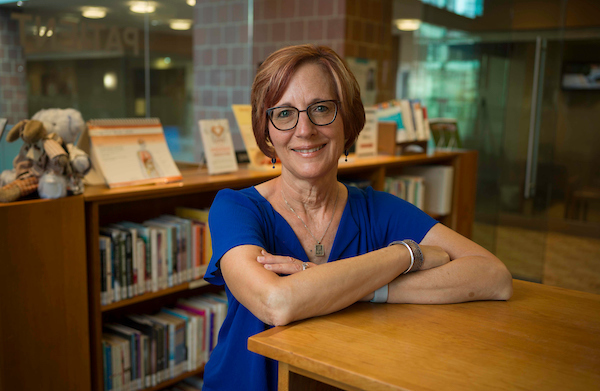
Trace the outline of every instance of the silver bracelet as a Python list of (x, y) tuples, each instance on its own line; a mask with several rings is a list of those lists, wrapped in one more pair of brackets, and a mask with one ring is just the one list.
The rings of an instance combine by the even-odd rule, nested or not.
[(370, 302), (377, 303), (386, 303), (388, 298), (388, 283), (375, 291), (373, 299), (370, 300)]
[(422, 267), (424, 262), (424, 257), (422, 252), (418, 243), (413, 240), (409, 239), (405, 239), (404, 241), (412, 250), (414, 254), (415, 260), (415, 264), (412, 271), (416, 271), (421, 270)]
[(405, 246), (408, 250), (411, 258), (411, 262), (409, 268), (401, 274), (406, 274), (413, 270), (416, 271), (420, 270), (423, 264), (424, 258), (419, 246), (415, 241), (408, 239), (401, 241), (397, 241), (391, 242), (388, 246), (396, 245), (397, 244), (401, 244)]

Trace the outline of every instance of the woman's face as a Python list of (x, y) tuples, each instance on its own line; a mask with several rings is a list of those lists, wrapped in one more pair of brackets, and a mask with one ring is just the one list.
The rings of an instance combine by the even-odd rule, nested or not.
[[(323, 126), (314, 125), (310, 120), (305, 112), (301, 112), (296, 127), (290, 130), (284, 131), (277, 130), (270, 121), (268, 122), (270, 139), (278, 156), (282, 163), (283, 168), (300, 179), (316, 179), (324, 176), (337, 169), (338, 161), (344, 149), (344, 131), (342, 118), (338, 103), (338, 112), (336, 118), (331, 124)], [(287, 89), (279, 101), (275, 103), (274, 107), (289, 106), (304, 110), (313, 103), (326, 100), (336, 100), (337, 96), (334, 92), (334, 86), (329, 74), (316, 64), (305, 64), (298, 68), (292, 77)]]

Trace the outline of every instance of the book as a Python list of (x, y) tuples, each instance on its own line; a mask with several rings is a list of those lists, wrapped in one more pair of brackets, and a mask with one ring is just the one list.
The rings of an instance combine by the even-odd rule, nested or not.
[(198, 353), (198, 362), (204, 364), (208, 361), (209, 355), (211, 350), (210, 346), (211, 342), (211, 333), (213, 326), (212, 322), (214, 317), (211, 317), (210, 309), (196, 306), (185, 299), (179, 299), (176, 304), (176, 308), (183, 310), (199, 318), (199, 331), (201, 331), (198, 337), (198, 347), (200, 351)]
[(459, 134), (457, 120), (454, 118), (430, 118), (428, 122), (429, 122), (430, 131), (435, 143), (435, 148), (441, 150), (454, 150), (462, 148), (461, 140)]
[(205, 262), (208, 263), (212, 255), (212, 247), (210, 234), (210, 230), (208, 224), (209, 209), (198, 209), (183, 207), (176, 207), (175, 213), (177, 216), (197, 222), (206, 226), (204, 233), (203, 253)]
[(88, 121), (88, 130), (90, 141), (90, 156), (95, 169), (104, 179), (107, 185), (111, 188), (146, 184), (176, 182), (182, 179), (181, 173), (177, 167), (168, 148), (160, 120), (156, 118), (135, 118), (131, 119), (96, 119)]
[(110, 263), (110, 257), (107, 257), (107, 248), (110, 248), (110, 238), (104, 236), (100, 236), (99, 241), (100, 258), (101, 280), (101, 305), (104, 305), (108, 304), (108, 284), (109, 286), (108, 278), (107, 263)]
[(149, 319), (154, 323), (163, 327), (163, 333), (164, 337), (163, 344), (164, 349), (163, 352), (163, 363), (164, 365), (162, 377), (162, 381), (175, 377), (175, 324), (170, 320), (165, 318), (158, 313), (153, 315), (145, 315), (145, 317)]
[[(164, 235), (164, 240), (160, 244), (165, 247), (164, 252), (165, 257), (164, 262), (164, 271), (166, 274), (166, 285), (162, 288), (171, 287), (179, 283), (179, 277), (180, 265), (178, 268), (178, 259), (180, 256), (180, 243), (181, 239), (177, 238), (180, 236), (179, 227), (173, 223), (162, 221), (156, 217), (143, 223), (156, 228), (161, 228)], [(160, 260), (157, 264), (161, 265)]]
[(271, 158), (267, 157), (260, 149), (257, 144), (252, 127), (251, 109), (251, 105), (234, 105), (231, 106), (247, 153), (250, 161), (250, 167), (253, 169), (259, 169), (271, 168)]
[(113, 334), (129, 341), (129, 362), (130, 374), (129, 379), (133, 389), (141, 389), (143, 380), (141, 375), (142, 357), (141, 332), (132, 328), (122, 325), (114, 323), (108, 323), (104, 325), (104, 334)]
[(238, 171), (238, 167), (234, 148), (228, 121), (227, 119), (218, 119), (214, 120), (199, 120), (198, 124), (209, 173), (211, 175)]
[(181, 309), (175, 308), (163, 308), (162, 311), (185, 320), (186, 324), (186, 358), (187, 364), (186, 371), (192, 371), (198, 367), (197, 361), (198, 335), (198, 321), (199, 317)]
[(129, 342), (128, 340), (112, 334), (106, 333), (102, 333), (102, 339), (111, 346), (111, 371), (113, 390), (120, 391), (124, 391), (129, 389), (130, 377), (131, 374), (130, 369)]
[(365, 108), (365, 125), (363, 129), (356, 140), (356, 157), (374, 156), (377, 155), (378, 145), (378, 125), (376, 112), (374, 108)]
[(188, 370), (188, 349), (191, 339), (190, 332), (191, 334), (191, 322), (188, 326), (188, 321), (182, 317), (170, 312), (163, 308), (157, 315), (167, 320), (171, 321), (174, 325), (175, 335), (174, 333), (173, 347), (175, 356), (174, 367), (174, 376), (178, 376)]
[(111, 260), (113, 276), (114, 300), (116, 302), (121, 300), (127, 298), (127, 289), (125, 283), (126, 278), (125, 274), (124, 249), (123, 237), (121, 231), (117, 229), (106, 227), (100, 227), (100, 234), (110, 238), (111, 254), (112, 258)]
[(417, 139), (416, 127), (415, 122), (414, 116), (413, 109), (409, 100), (407, 99), (400, 100), (400, 105), (402, 116), (402, 120), (404, 125), (404, 129), (406, 130), (406, 141), (413, 141)]
[(427, 140), (427, 134), (425, 129), (424, 122), (423, 108), (419, 99), (415, 99), (410, 100), (410, 105), (412, 110), (414, 121), (415, 127), (415, 131), (416, 139), (422, 141)]
[(126, 264), (127, 286), (128, 297), (132, 297), (137, 296), (137, 275), (138, 271), (137, 258), (137, 230), (118, 224), (111, 224), (110, 226), (121, 231), (124, 236), (125, 244), (125, 260)]
[[(138, 251), (137, 249), (139, 259), (138, 266), (140, 275), (138, 279), (138, 294), (144, 294), (147, 290), (149, 293), (152, 289), (151, 262), (151, 235), (150, 228), (141, 224), (125, 221), (123, 221), (117, 224), (126, 227), (136, 229), (138, 241)], [(139, 248), (140, 246), (144, 246), (143, 250)]]
[(424, 194), (423, 208), (426, 212), (441, 215), (447, 215), (451, 212), (452, 202), (454, 171), (452, 166), (433, 165), (427, 166), (409, 167), (403, 170), (405, 172), (410, 175), (419, 176), (423, 178), (426, 190)]
[(151, 219), (142, 223), (144, 225), (150, 228), (151, 236), (151, 265), (152, 287), (152, 291), (154, 292), (168, 287), (168, 274), (167, 267), (168, 245), (167, 240), (168, 230), (163, 225), (154, 223)]
[(180, 256), (182, 275), (181, 282), (190, 281), (193, 279), (193, 251), (191, 247), (192, 241), (192, 220), (173, 215), (160, 215), (159, 220), (166, 221), (177, 224), (180, 229)]
[(107, 341), (103, 339), (101, 343), (102, 344), (103, 360), (103, 373), (104, 391), (113, 390), (112, 377), (112, 361), (111, 344)]
[(144, 353), (145, 380), (144, 383), (145, 387), (150, 387), (156, 385), (157, 359), (157, 345), (158, 337), (156, 328), (148, 321), (139, 317), (130, 316), (120, 320), (124, 325), (139, 331), (145, 336)]
[(148, 315), (129, 315), (128, 318), (137, 322), (140, 323), (149, 325), (154, 328), (156, 337), (156, 346), (152, 356), (155, 357), (154, 368), (154, 374), (152, 377), (153, 386), (167, 379), (168, 369), (168, 332), (162, 322), (158, 322)]
[(418, 176), (401, 175), (403, 176), (391, 177), (387, 177), (385, 181), (384, 191), (388, 192), (413, 204), (423, 210), (424, 206), (424, 202), (425, 186), (423, 178)]

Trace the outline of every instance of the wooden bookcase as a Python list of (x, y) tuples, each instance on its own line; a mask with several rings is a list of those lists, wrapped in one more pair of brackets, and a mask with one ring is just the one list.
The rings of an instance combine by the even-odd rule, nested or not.
[[(182, 169), (183, 182), (173, 184), (112, 189), (102, 186), (88, 187), (85, 192), (85, 207), (87, 246), (90, 323), (90, 342), (92, 390), (102, 391), (102, 370), (101, 335), (103, 322), (117, 318), (125, 313), (152, 311), (173, 302), (180, 297), (199, 293), (213, 288), (200, 281), (182, 284), (159, 292), (149, 293), (105, 306), (100, 306), (100, 292), (99, 227), (111, 223), (126, 220), (139, 222), (166, 213), (173, 213), (178, 206), (201, 208), (209, 207), (217, 192), (224, 188), (240, 189), (260, 183), (279, 175), (279, 170), (254, 171), (242, 167), (237, 173), (210, 176), (203, 170), (196, 168)], [(460, 152), (437, 153), (432, 156), (418, 155), (398, 157), (380, 156), (369, 158), (352, 158), (347, 162), (340, 163), (339, 178), (369, 179), (376, 190), (383, 190), (386, 176), (402, 174), (402, 168), (418, 165), (450, 165), (454, 167), (454, 189), (451, 214), (444, 216), (433, 216), (446, 225), (466, 236), (470, 237), (474, 214), (477, 152)], [(199, 370), (168, 381), (150, 390), (163, 388), (191, 375), (203, 372)]]
[[(177, 206), (205, 208), (210, 206), (216, 193), (223, 188), (239, 189), (260, 183), (279, 175), (279, 170), (252, 171), (242, 167), (237, 173), (209, 176), (206, 171), (195, 168), (182, 169), (183, 181), (175, 184), (109, 189), (104, 186), (89, 186), (83, 195), (54, 200), (32, 200), (0, 205), (0, 297), (0, 389), (34, 389), (38, 387), (54, 390), (74, 389), (99, 391), (103, 389), (101, 340), (102, 324), (133, 312), (149, 312), (174, 302), (179, 297), (194, 295), (217, 288), (204, 284), (202, 280), (183, 284), (158, 292), (150, 293), (104, 306), (100, 305), (100, 282), (99, 227), (111, 223), (126, 220), (139, 222), (166, 213), (173, 213)], [(454, 167), (454, 189), (451, 214), (435, 218), (469, 238), (474, 217), (477, 152), (466, 151), (396, 157), (382, 156), (340, 162), (339, 175), (341, 179), (369, 179), (375, 189), (382, 190), (386, 176), (401, 174), (405, 167), (420, 165), (450, 165)], [(148, 390), (157, 390), (170, 385), (189, 375), (201, 373), (202, 369), (162, 383)]]

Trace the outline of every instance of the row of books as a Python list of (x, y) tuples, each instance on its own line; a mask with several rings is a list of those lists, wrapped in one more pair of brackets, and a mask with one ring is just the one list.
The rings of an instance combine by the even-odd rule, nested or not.
[(218, 333), (227, 313), (227, 299), (223, 291), (222, 293), (209, 293), (186, 299), (179, 299), (173, 308), (163, 308), (156, 314), (128, 315), (117, 323), (104, 323), (102, 335), (104, 390), (133, 391), (155, 386), (167, 380), (181, 375), (186, 372), (198, 370), (206, 363), (217, 342)]
[(430, 139), (431, 135), (428, 116), (426, 107), (417, 99), (403, 99), (380, 103), (376, 106), (376, 110), (378, 121), (386, 121), (395, 122), (397, 126), (396, 142), (425, 141)]
[(403, 175), (399, 176), (386, 178), (385, 185), (385, 191), (395, 195), (415, 205), (426, 212), (442, 216), (450, 213), (452, 206), (454, 168), (451, 166), (433, 165), (431, 166), (425, 166), (407, 167), (403, 169)]
[(425, 185), (423, 177), (402, 175), (404, 176), (388, 177), (385, 180), (385, 185), (384, 189), (385, 191), (409, 202), (421, 209), (424, 207), (424, 199)]
[(164, 215), (139, 223), (125, 221), (100, 227), (101, 304), (105, 305), (149, 292), (154, 292), (183, 283), (203, 278), (203, 273), (212, 253), (210, 233), (208, 227), (208, 210), (179, 207), (174, 215)]

